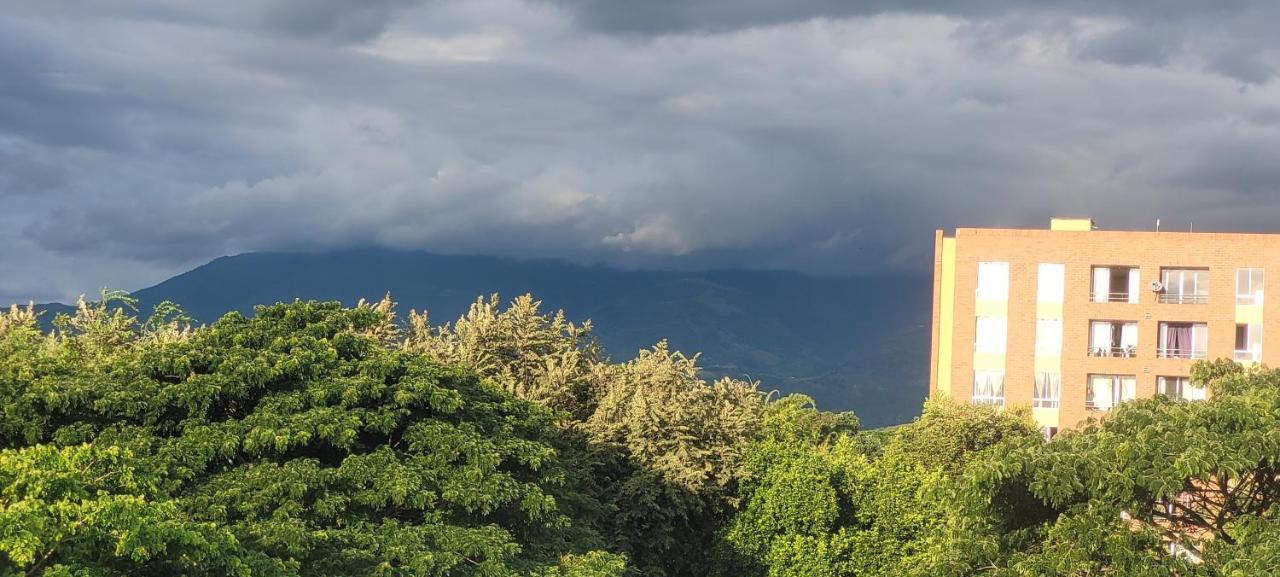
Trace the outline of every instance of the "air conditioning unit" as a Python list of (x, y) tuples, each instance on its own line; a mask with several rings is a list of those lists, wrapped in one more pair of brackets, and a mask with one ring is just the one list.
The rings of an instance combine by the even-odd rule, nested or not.
[(1152, 281), (1149, 283), (1149, 287), (1152, 292), (1159, 292), (1163, 291), (1165, 287), (1163, 283), (1159, 281)]

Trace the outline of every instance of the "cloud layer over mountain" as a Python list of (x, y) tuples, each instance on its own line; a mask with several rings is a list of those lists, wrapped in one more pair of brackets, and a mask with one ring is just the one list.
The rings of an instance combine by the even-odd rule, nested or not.
[(1280, 4), (1263, 1), (1170, 1), (1041, 3), (1024, 0), (949, 2), (703, 0), (642, 2), (594, 0), (349, 0), (0, 2), (0, 301), (61, 299), (105, 285), (138, 288), (214, 256), (247, 251), (381, 246), (449, 252), (561, 257), (634, 266), (773, 267), (819, 272), (923, 270), (929, 265), (933, 228), (961, 226), (1043, 226), (1050, 214), (1089, 214), (1109, 228), (1196, 224), (1196, 229), (1275, 230), (1280, 211), (1280, 34)]

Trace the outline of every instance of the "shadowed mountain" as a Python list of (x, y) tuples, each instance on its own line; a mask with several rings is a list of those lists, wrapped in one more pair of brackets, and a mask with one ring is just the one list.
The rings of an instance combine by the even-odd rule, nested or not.
[(904, 422), (917, 414), (927, 389), (931, 284), (927, 277), (823, 277), (773, 271), (633, 271), (597, 266), (580, 266), (557, 260), (519, 260), (478, 256), (445, 256), (425, 253), (367, 249), (325, 253), (254, 253), (222, 258), (135, 293), (143, 312), (164, 299), (176, 302), (200, 322), (211, 322), (232, 309), (251, 314), (253, 305), (296, 299), (338, 300), (351, 305), (361, 298), (375, 300), (390, 291), (402, 311), (428, 309), (433, 323), (453, 321), (479, 296), (497, 292), (506, 300), (527, 292), (542, 300), (546, 310), (563, 309), (572, 320), (592, 319), (600, 341), (614, 360), (625, 360), (664, 337), (678, 350), (702, 352), (701, 363), (708, 376), (727, 375), (761, 380), (763, 388), (810, 394), (826, 410), (854, 410), (868, 427)]

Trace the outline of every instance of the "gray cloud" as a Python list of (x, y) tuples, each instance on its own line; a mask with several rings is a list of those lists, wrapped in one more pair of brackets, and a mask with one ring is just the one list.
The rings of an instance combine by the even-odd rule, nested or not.
[(964, 4), (844, 2), (553, 2), (512, 0), (192, 2), (0, 2), (0, 301), (60, 298), (109, 286), (140, 287), (215, 256), (253, 250), (383, 246), (450, 252), (559, 257), (640, 266), (754, 266), (826, 272), (927, 271), (934, 227), (1041, 226), (1051, 213), (1093, 214), (1105, 227), (1147, 227), (1156, 219), (1195, 220), (1197, 228), (1266, 230), (1277, 217), (1274, 159), (1280, 151), (1280, 84), (1274, 80), (1278, 45), (1262, 20), (1277, 13), (1270, 3), (1135, 2), (1062, 4), (1049, 11), (1009, 0)]

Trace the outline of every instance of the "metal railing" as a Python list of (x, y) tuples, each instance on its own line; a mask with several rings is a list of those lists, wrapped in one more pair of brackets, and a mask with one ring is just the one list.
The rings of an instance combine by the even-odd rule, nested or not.
[(1162, 347), (1157, 349), (1157, 358), (1201, 359), (1207, 358), (1207, 351), (1205, 350), (1190, 348), (1172, 348)]
[(1091, 292), (1090, 294), (1091, 302), (1117, 302), (1126, 303), (1130, 302), (1130, 297), (1131, 293), (1127, 291), (1121, 292), (1111, 292), (1103, 294), (1096, 292)]
[(1088, 351), (1088, 356), (1093, 357), (1116, 357), (1131, 358), (1137, 356), (1137, 346), (1129, 345), (1131, 346), (1103, 346), (1101, 347), (1091, 346)]
[(1248, 350), (1234, 350), (1234, 360), (1245, 361), (1256, 361), (1260, 360), (1260, 351)]
[(976, 405), (1004, 406), (1004, 396), (994, 396), (976, 395), (971, 398), (971, 404)]
[(1158, 296), (1158, 302), (1166, 304), (1208, 304), (1208, 294), (1186, 294), (1162, 292)]

